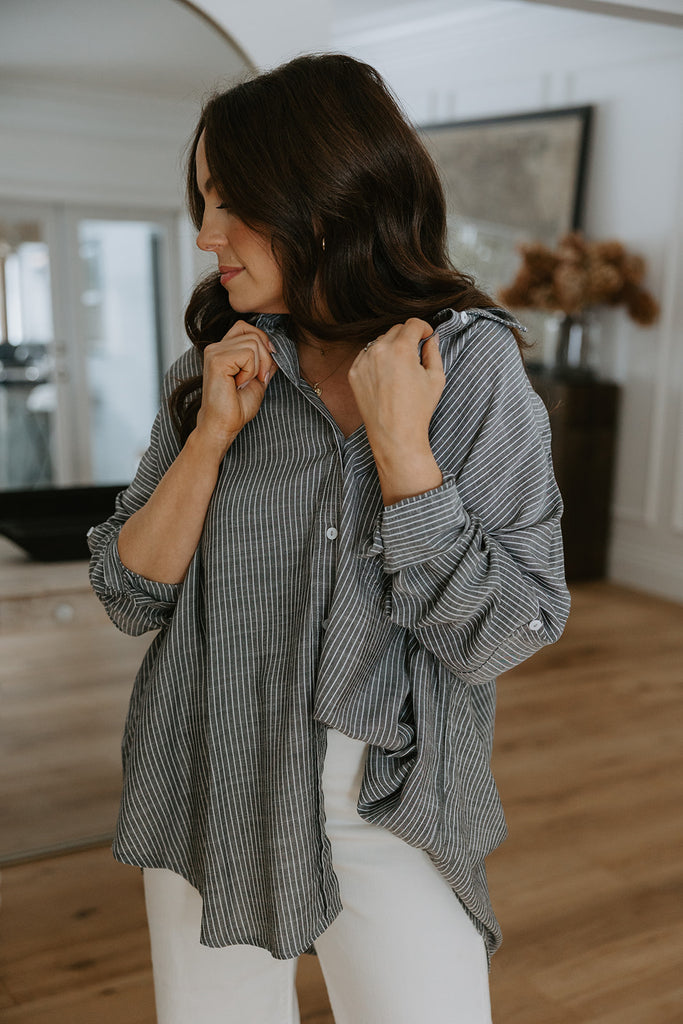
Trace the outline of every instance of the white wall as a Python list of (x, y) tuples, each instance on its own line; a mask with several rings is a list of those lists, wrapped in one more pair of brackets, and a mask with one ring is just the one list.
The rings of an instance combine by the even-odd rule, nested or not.
[[(586, 230), (593, 237), (617, 236), (649, 259), (649, 284), (663, 306), (660, 322), (650, 330), (639, 329), (618, 312), (603, 316), (603, 372), (623, 384), (623, 393), (610, 565), (610, 578), (683, 601), (683, 254), (680, 243), (683, 226), (683, 32), (676, 29), (502, 0), (463, 12), (443, 10), (408, 24), (388, 16), (331, 36), (330, 0), (254, 0), (246, 6), (227, 0), (203, 0), (196, 5), (227, 30), (258, 66), (269, 66), (302, 51), (341, 49), (370, 61), (384, 73), (416, 121), (425, 123), (586, 103), (597, 106), (588, 183)], [(85, 136), (90, 98), (81, 91), (67, 105), (65, 90), (15, 89), (5, 82), (0, 103), (0, 195), (29, 199), (49, 197), (65, 200), (149, 203), (177, 210), (181, 202), (177, 175), (167, 172), (178, 165), (180, 145), (195, 112), (150, 96), (138, 103), (134, 115), (115, 97), (101, 99), (108, 106), (96, 140)], [(142, 127), (149, 112), (156, 126), (153, 133)], [(186, 282), (196, 266), (186, 255)]]
[(194, 0), (195, 6), (203, 10), (228, 32), (258, 67), (267, 69), (301, 53), (328, 49), (329, 45), (332, 11), (332, 0), (251, 0), (245, 3), (236, 3), (232, 0)]
[(166, 101), (157, 97), (86, 91), (72, 86), (38, 84), (4, 80), (0, 94), (0, 194), (19, 199), (53, 200), (116, 205), (145, 203), (176, 210), (182, 204), (181, 178), (178, 172), (182, 147), (192, 128), (198, 110), (195, 104)]
[[(225, 74), (237, 74), (246, 67), (219, 32), (212, 31), (201, 16), (202, 11), (226, 31), (256, 65), (278, 63), (302, 49), (325, 49), (329, 40), (329, 0), (290, 0), (282, 4), (261, 0), (240, 5), (228, 0), (213, 0), (197, 6), (197, 16), (172, 0), (145, 0), (145, 4), (126, 2), (119, 11), (95, 8), (81, 0), (52, 0), (38, 11), (41, 30), (33, 32), (31, 18), (16, 0), (0, 16), (0, 200), (92, 205), (117, 208), (156, 210), (176, 217), (179, 260), (179, 284), (174, 297), (175, 350), (184, 346), (181, 314), (197, 275), (207, 264), (194, 245), (194, 234), (184, 214), (183, 149), (196, 121), (203, 93)], [(149, 40), (147, 63), (136, 65), (140, 37)], [(49, 41), (60, 32), (58, 59), (51, 61)], [(151, 28), (167, 8), (163, 32), (151, 37)], [(102, 70), (93, 74), (90, 60), (94, 46)], [(122, 50), (120, 40), (127, 32), (132, 44)], [(168, 70), (177, 65), (177, 80)], [(107, 50), (107, 35), (112, 37), (112, 47)]]
[(174, 225), (170, 270), (172, 283), (170, 316), (172, 328), (168, 357), (178, 354), (186, 345), (181, 316), (197, 270), (192, 255), (193, 244), (183, 236), (187, 235), (183, 193), (182, 150), (194, 124), (198, 108), (195, 103), (164, 100), (154, 97), (87, 91), (67, 86), (4, 81), (0, 92), (0, 201), (28, 204), (37, 217), (48, 203), (50, 210), (59, 213), (65, 208), (89, 210), (88, 215), (106, 216), (108, 208), (114, 216), (172, 218)]
[(333, 45), (372, 63), (385, 75), (418, 124), (581, 104), (595, 104), (596, 112), (588, 177), (585, 228), (591, 238), (617, 237), (646, 257), (649, 265), (648, 284), (663, 307), (659, 323), (647, 330), (634, 325), (620, 310), (602, 314), (602, 372), (623, 386), (608, 575), (612, 580), (683, 601), (683, 222), (683, 30), (503, 0), (497, 4), (461, 15), (442, 13), (425, 22), (406, 24), (357, 21), (333, 39)]
[(87, 404), (72, 399), (86, 390), (78, 385), (84, 374), (76, 311), (75, 284), (80, 270), (73, 226), (78, 217), (128, 217), (162, 222), (170, 240), (162, 265), (167, 299), (164, 363), (168, 363), (188, 345), (183, 326), (183, 312), (199, 273), (216, 262), (197, 250), (194, 231), (184, 211), (184, 147), (193, 130), (205, 93), (242, 75), (252, 64), (276, 63), (302, 48), (321, 49), (329, 40), (329, 3), (301, 0), (278, 6), (270, 0), (251, 0), (250, 5), (213, 4), (208, 15), (222, 14), (230, 41), (198, 12), (174, 0), (119, 0), (113, 5), (92, 4), (90, 0), (32, 0), (30, 12), (21, 0), (3, 0), (0, 12), (0, 205), (11, 220), (25, 211), (43, 227), (50, 249), (54, 307), (62, 386), (73, 390), (57, 406), (69, 413), (58, 424), (59, 438), (72, 437), (73, 445), (59, 445), (58, 476), (64, 482), (82, 478), (79, 452), (88, 433)]

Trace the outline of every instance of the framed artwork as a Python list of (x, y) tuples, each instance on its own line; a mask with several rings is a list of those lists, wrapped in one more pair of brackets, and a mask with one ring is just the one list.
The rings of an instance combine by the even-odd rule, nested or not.
[[(582, 226), (582, 210), (590, 130), (593, 107), (583, 106), (422, 127), (423, 137), (440, 171), (447, 199), (449, 250), (455, 267), (474, 276), (478, 285), (495, 297), (499, 289), (514, 278), (519, 262), (518, 243), (538, 239), (553, 247), (563, 234)], [(531, 340), (543, 333), (548, 315), (525, 310), (520, 318), (529, 328)]]

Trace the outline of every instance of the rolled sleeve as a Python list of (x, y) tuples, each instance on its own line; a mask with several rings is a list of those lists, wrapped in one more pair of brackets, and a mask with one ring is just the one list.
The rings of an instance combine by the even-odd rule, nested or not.
[(384, 509), (372, 543), (373, 553), (383, 552), (385, 570), (392, 574), (408, 567), (431, 559), (452, 548), (466, 525), (467, 518), (453, 475), (445, 477), (440, 487), (418, 495), (406, 498)]
[(121, 561), (118, 550), (119, 527), (112, 536), (107, 537), (106, 524), (89, 531), (88, 541), (93, 557), (90, 570), (90, 582), (109, 616), (118, 628), (131, 635), (139, 635), (144, 632), (163, 628), (168, 625), (177, 602), (182, 584), (173, 584), (150, 580), (128, 568)]
[(89, 575), (92, 587), (114, 624), (124, 632), (133, 635), (167, 627), (174, 612), (183, 583), (174, 584), (149, 580), (125, 566), (119, 557), (118, 538), (124, 523), (147, 502), (180, 451), (180, 444), (173, 425), (168, 407), (168, 399), (177, 381), (193, 375), (198, 369), (196, 353), (188, 351), (175, 363), (165, 377), (162, 404), (152, 428), (149, 446), (142, 458), (134, 479), (130, 486), (117, 495), (114, 512), (109, 519), (88, 531), (87, 539), (91, 554)]
[(571, 600), (565, 583), (560, 522), (563, 504), (553, 474), (547, 413), (530, 388), (512, 335), (503, 325), (478, 325), (452, 365), (442, 414), (433, 431), (433, 451), (443, 473), (442, 486), (386, 507), (378, 518), (366, 555), (380, 558), (392, 584), (385, 596), (385, 612), (394, 623), (406, 629), (448, 669), (470, 683), (485, 683), (561, 637)]

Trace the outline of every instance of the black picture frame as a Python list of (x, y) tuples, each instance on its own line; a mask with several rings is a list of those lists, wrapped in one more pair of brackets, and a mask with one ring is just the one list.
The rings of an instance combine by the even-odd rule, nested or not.
[[(499, 289), (514, 279), (519, 263), (518, 243), (539, 239), (553, 247), (564, 233), (582, 228), (591, 132), (594, 119), (593, 105), (547, 109), (517, 114), (420, 126), (421, 134), (439, 169), (447, 201), (449, 249), (452, 261), (458, 269), (472, 275), (479, 286), (495, 298)], [(524, 310), (523, 321), (529, 326), (531, 337), (542, 334), (547, 315)]]

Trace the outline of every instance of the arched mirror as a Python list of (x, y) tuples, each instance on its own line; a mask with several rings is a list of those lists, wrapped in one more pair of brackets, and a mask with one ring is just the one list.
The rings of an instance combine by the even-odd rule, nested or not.
[[(3, 0), (0, 17), (0, 515), (28, 531), (22, 539), (53, 561), (68, 552), (84, 558), (86, 526), (110, 515), (113, 492), (130, 482), (158, 405), (160, 375), (186, 343), (182, 325), (183, 308), (204, 262), (183, 209), (183, 151), (206, 92), (245, 73), (250, 65), (237, 46), (193, 7), (177, 0), (117, 0), (112, 5), (84, 0)], [(4, 719), (0, 731), (1, 863), (85, 844), (112, 831), (119, 792), (118, 746), (131, 681), (150, 637), (136, 640), (117, 634), (89, 591), (85, 561), (51, 565), (31, 561), (4, 537), (0, 537), (0, 686)]]
[[(94, 4), (85, 0), (7, 0), (2, 4), (0, 48), (0, 529), (41, 559), (85, 557), (84, 531), (111, 503), (113, 492), (130, 481), (147, 440), (158, 402), (160, 375), (184, 345), (181, 312), (200, 264), (183, 210), (182, 149), (195, 121), (202, 96), (218, 82), (232, 81), (250, 67), (239, 47), (195, 8), (180, 0), (119, 0), (114, 4)], [(34, 519), (61, 523), (61, 537), (29, 534)]]

